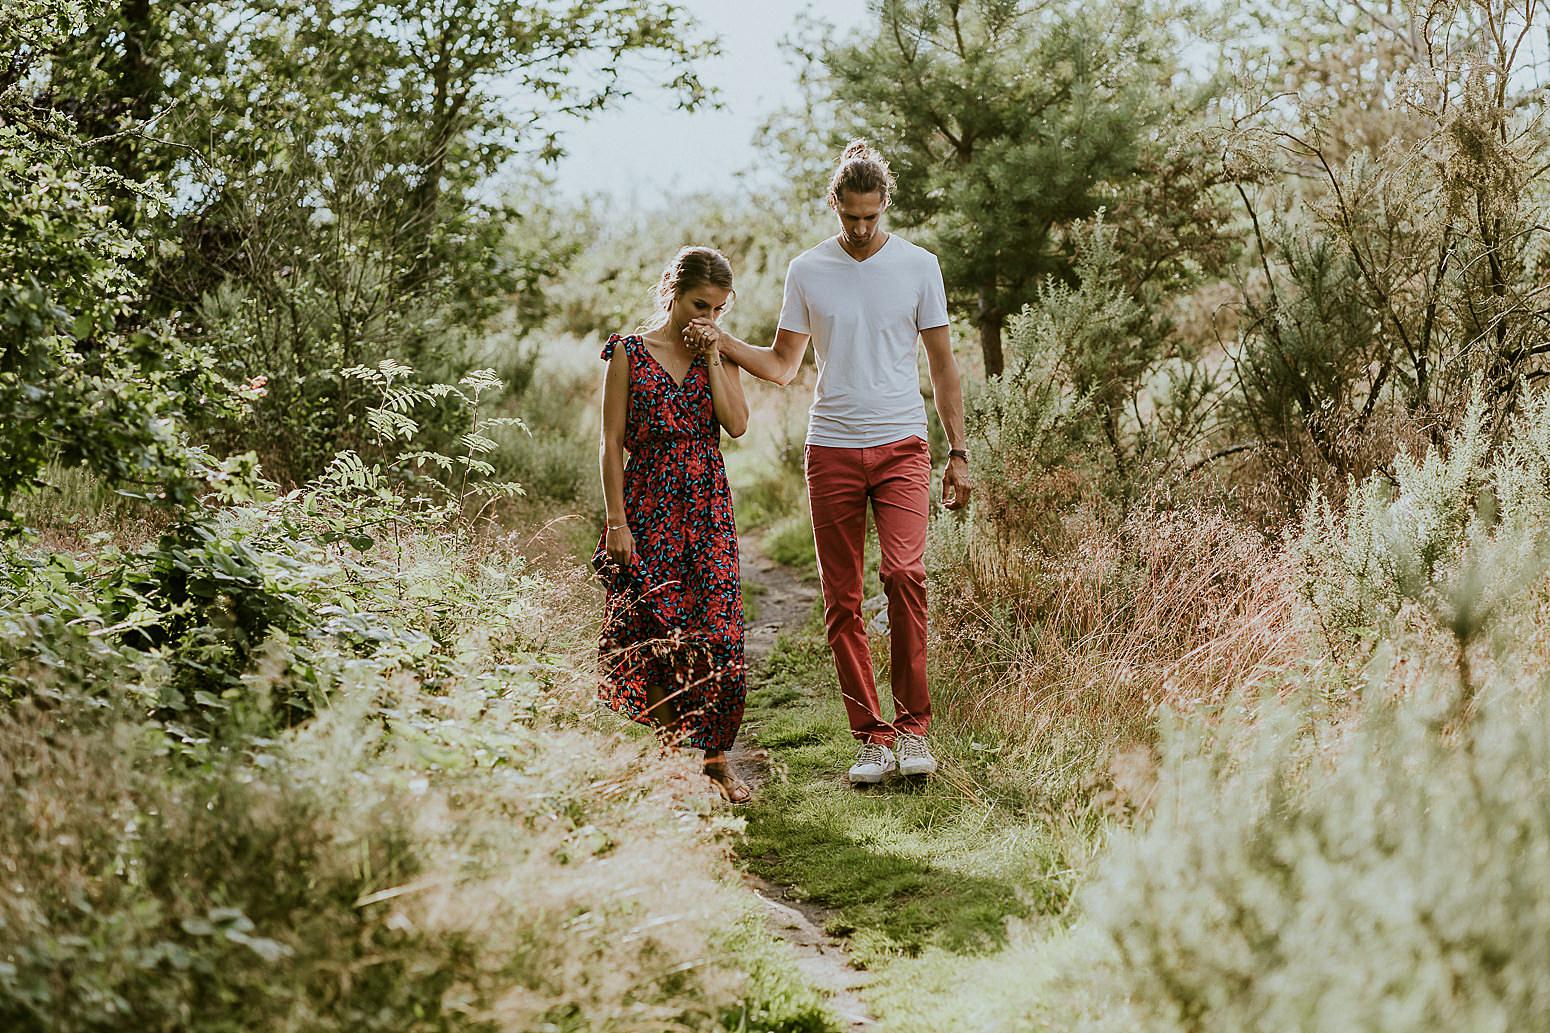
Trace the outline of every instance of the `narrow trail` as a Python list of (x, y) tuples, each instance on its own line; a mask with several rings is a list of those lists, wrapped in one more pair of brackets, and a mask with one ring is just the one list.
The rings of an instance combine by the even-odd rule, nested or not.
[[(791, 945), (797, 955), (799, 967), (809, 981), (828, 995), (830, 1008), (849, 1030), (875, 1029), (876, 1025), (859, 993), (870, 975), (852, 964), (842, 940), (824, 931), (832, 915), (825, 909), (792, 898), (786, 888), (743, 870), (743, 881), (762, 903), (770, 930)], [(762, 554), (757, 541), (746, 537), (741, 541), (740, 562), (744, 581), (760, 587), (755, 620), (746, 625), (745, 650), (750, 669), (756, 671), (771, 652), (782, 630), (805, 622), (818, 590)], [(745, 724), (729, 756), (737, 772), (757, 793), (770, 778), (769, 752), (757, 744), (757, 730)]]

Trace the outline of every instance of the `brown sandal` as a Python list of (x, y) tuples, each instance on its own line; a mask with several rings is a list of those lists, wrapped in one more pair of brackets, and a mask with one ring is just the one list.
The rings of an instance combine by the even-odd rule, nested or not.
[(735, 806), (749, 802), (752, 796), (751, 788), (731, 771), (729, 762), (724, 758), (714, 761), (705, 761), (703, 772), (727, 802)]

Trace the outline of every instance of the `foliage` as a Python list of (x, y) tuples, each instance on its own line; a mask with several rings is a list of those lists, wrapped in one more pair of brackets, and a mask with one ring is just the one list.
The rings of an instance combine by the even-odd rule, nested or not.
[[(211, 356), (181, 339), (175, 325), (140, 321), (133, 313), (144, 294), (136, 269), (144, 248), (113, 219), (108, 202), (111, 186), (132, 187), (147, 195), (147, 204), (159, 203), (154, 190), (123, 181), (92, 163), (68, 119), (38, 117), (8, 92), (0, 97), (0, 277), (0, 447), (7, 459), (0, 471), (0, 528), (14, 529), (16, 497), (36, 489), (50, 461), (83, 462), (126, 491), (177, 504), (190, 503), (198, 488), (202, 461), (180, 437), (180, 416), (188, 409), (229, 410), (235, 401), (211, 371)], [(37, 22), (7, 19), (0, 27), (0, 48), (11, 52), (18, 72), (56, 40), (52, 35), (26, 35), (40, 24), (64, 32), (87, 12), (79, 5), (50, 4), (35, 14)]]
[(1339, 656), (1365, 657), (1379, 643), (1412, 631), (1446, 635), (1461, 687), (1460, 708), (1468, 705), (1484, 676), (1476, 669), (1482, 647), (1533, 622), (1539, 596), (1524, 591), (1540, 581), (1550, 552), (1550, 403), (1537, 399), (1515, 424), (1505, 446), (1489, 458), (1483, 400), (1479, 395), (1448, 445), (1419, 457), (1396, 458), (1394, 483), (1375, 476), (1350, 490), (1346, 512), (1340, 515), (1318, 495), (1310, 502), (1293, 549), (1302, 571), (1302, 587), (1331, 649)]
[[(480, 415), (480, 397), (501, 387), (488, 370), (473, 371), (457, 385), (414, 385), (409, 367), (390, 361), (344, 372), (376, 389), (379, 404), (368, 410), (367, 421), (378, 449), (412, 446), (372, 465), (354, 451), (341, 453), (318, 480), (278, 498), (250, 495), (257, 480), (250, 456), (226, 465), (225, 501), (243, 503), (179, 522), (154, 542), (127, 553), (111, 545), (90, 559), (59, 552), (41, 558), (18, 553), (10, 557), (0, 610), (26, 614), (0, 649), (16, 665), (14, 674), (0, 676), (0, 688), (15, 696), (28, 696), (30, 671), (95, 663), (91, 641), (104, 638), (145, 653), (131, 664), (138, 670), (156, 669), (155, 682), (136, 690), (146, 709), (200, 736), (219, 731), (248, 694), (247, 683), (260, 659), (278, 648), (287, 658), (285, 676), (272, 679), (271, 689), (284, 689), (269, 705), (288, 724), (309, 716), (326, 702), (320, 659), (341, 650), (387, 662), (431, 657), (437, 634), (452, 634), (458, 614), (434, 598), (423, 599), (417, 616), (431, 637), (386, 636), (381, 621), (416, 587), (404, 564), (411, 536), (474, 523), (488, 503), (521, 493), (520, 485), (493, 479), (494, 469), (485, 456), (497, 446), (487, 434), (521, 421)], [(462, 454), (450, 456), (416, 446), (415, 407), (432, 399), (456, 403), (469, 413)], [(378, 586), (372, 554), (394, 556), (402, 581)]]
[(1136, 833), (1119, 837), (1082, 902), (1114, 948), (1101, 982), (1146, 1017), (1131, 1029), (1214, 1031), (1273, 1028), (1336, 1028), (1388, 1030), (1510, 1029), (1533, 1024), (1546, 1006), (1543, 882), (1527, 875), (1550, 846), (1542, 799), (1550, 722), (1542, 682), (1504, 679), (1492, 685), (1477, 720), (1453, 739), (1437, 732), (1449, 685), (1427, 685), (1396, 707), (1388, 701), (1391, 654), (1373, 665), (1372, 701), (1355, 721), (1336, 728), (1306, 716), (1302, 699), (1261, 704), (1250, 727), (1231, 721), (1215, 735), (1184, 727), (1173, 728), (1151, 819)]
[[(51, 56), (25, 84), (33, 106), (73, 112), (103, 136), (102, 157), (126, 177), (162, 174), (177, 186), (177, 207), (161, 214), (135, 196), (118, 198), (121, 217), (157, 241), (145, 260), (151, 316), (183, 311), (236, 380), (267, 375), (271, 389), (256, 405), (258, 423), (215, 421), (224, 443), (259, 449), (271, 473), (291, 482), (314, 475), (348, 439), (352, 386), (334, 373), (379, 355), (396, 354), (440, 377), (462, 364), (471, 338), (508, 304), (529, 331), (543, 315), (543, 285), (568, 259), (570, 245), (534, 202), (544, 188), (518, 167), (557, 154), (559, 120), (599, 109), (620, 93), (621, 79), (642, 61), (655, 60), (678, 101), (690, 107), (707, 99), (690, 63), (709, 52), (676, 6), (605, 0), (547, 0), (541, 3), (322, 5), (282, 0), (152, 4), (135, 0), (50, 47)], [(492, 188), (492, 178), (510, 168), (509, 189)]]
[(1099, 5), (888, 0), (878, 6), (877, 35), (823, 46), (821, 56), (836, 106), (845, 113), (839, 127), (876, 140), (893, 167), (900, 188), (892, 206), (903, 223), (928, 227), (953, 301), (978, 327), (987, 375), (1002, 372), (1001, 327), (1051, 274), (1065, 277), (1070, 270), (1065, 227), (1124, 194), (1124, 181), (1141, 171), (1190, 170), (1138, 210), (1170, 211), (1174, 233), (1136, 233), (1137, 248), (1166, 243), (1156, 260), (1167, 266), (1179, 231), (1190, 238), (1184, 249), (1212, 240), (1216, 218), (1204, 194), (1210, 185), (1197, 157), (1186, 159), (1178, 145), (1198, 99), (1176, 87), (1178, 40), (1163, 29), (1172, 9), (1141, 0), (1123, 0)]
[[(1233, 366), (1242, 387), (1235, 401), (1238, 416), (1289, 495), (1301, 496), (1314, 478), (1346, 479), (1383, 466), (1398, 444), (1389, 428), (1414, 425), (1435, 443), (1461, 418), (1474, 383), (1483, 385), (1488, 436), (1496, 443), (1543, 369), (1546, 196), (1536, 183), (1549, 149), (1540, 67), (1520, 44), (1532, 34), (1532, 8), (1481, 2), (1403, 5), (1391, 16), (1409, 29), (1375, 36), (1326, 21), (1323, 30), (1287, 44), (1295, 52), (1311, 45), (1327, 86), (1309, 85), (1294, 109), (1268, 101), (1246, 112), (1226, 141), (1239, 195), (1255, 234), (1260, 270), (1244, 284), (1241, 346)], [(1362, 89), (1377, 68), (1390, 84), (1374, 94)]]
[[(789, 975), (766, 971), (751, 998), (712, 931), (741, 924), (742, 909), (725, 888), (718, 821), (682, 819), (704, 805), (685, 793), (690, 773), (600, 730), (585, 715), (586, 687), (568, 679), (566, 655), (587, 633), (552, 615), (577, 604), (570, 589), (498, 550), (480, 552), (467, 536), (418, 534), (399, 558), (380, 553), (351, 565), (327, 558), (305, 597), (314, 614), (305, 660), (329, 709), (289, 732), (281, 703), (291, 696), (303, 645), (272, 635), (241, 677), (241, 695), (222, 694), (223, 735), (212, 741), (180, 718), (146, 710), (169, 672), (107, 629), (72, 639), (85, 651), (73, 666), (38, 661), (3, 668), (25, 679), (27, 698), (0, 707), (0, 771), (13, 797), (0, 826), (10, 888), (0, 906), (0, 1020), (7, 1029), (39, 1031), (293, 1028), (336, 1030), (716, 1029), (723, 1014), (800, 1015), (814, 1029), (812, 1002), (802, 1012)], [(49, 609), (10, 606), (0, 624), (5, 641), (65, 645), (70, 633)]]

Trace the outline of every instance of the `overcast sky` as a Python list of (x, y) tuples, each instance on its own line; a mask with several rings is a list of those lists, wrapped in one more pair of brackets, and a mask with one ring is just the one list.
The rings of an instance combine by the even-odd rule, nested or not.
[(867, 18), (865, 0), (679, 0), (698, 20), (705, 34), (720, 38), (721, 55), (698, 68), (703, 81), (720, 90), (721, 109), (688, 113), (676, 109), (664, 90), (642, 91), (587, 122), (566, 127), (562, 141), (568, 152), (557, 168), (558, 188), (568, 196), (599, 195), (632, 204), (657, 204), (665, 196), (726, 186), (729, 172), (751, 167), (757, 159), (752, 134), (771, 112), (800, 100), (796, 68), (779, 44), (805, 21), (821, 19), (848, 33)]

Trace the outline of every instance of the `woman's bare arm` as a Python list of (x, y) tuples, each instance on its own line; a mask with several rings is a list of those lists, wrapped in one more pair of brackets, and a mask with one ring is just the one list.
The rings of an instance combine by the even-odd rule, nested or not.
[(622, 346), (616, 349), (610, 358), (605, 377), (602, 406), (602, 429), (600, 451), (600, 465), (607, 524), (605, 548), (611, 558), (628, 566), (633, 556), (633, 538), (628, 526), (624, 500), (624, 438), (628, 412), (630, 384), (628, 356)]
[(747, 430), (749, 415), (749, 408), (742, 388), (738, 366), (723, 359), (719, 353), (712, 351), (707, 357), (707, 363), (715, 415), (721, 426), (734, 438), (740, 438)]

